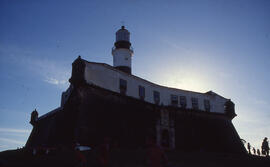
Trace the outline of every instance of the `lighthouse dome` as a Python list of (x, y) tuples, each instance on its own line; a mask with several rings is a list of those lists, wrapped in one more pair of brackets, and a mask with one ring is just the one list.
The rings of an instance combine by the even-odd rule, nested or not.
[(121, 41), (128, 41), (129, 43), (130, 39), (130, 33), (126, 28), (125, 30), (125, 26), (122, 26), (121, 29), (119, 29), (116, 33), (116, 42)]

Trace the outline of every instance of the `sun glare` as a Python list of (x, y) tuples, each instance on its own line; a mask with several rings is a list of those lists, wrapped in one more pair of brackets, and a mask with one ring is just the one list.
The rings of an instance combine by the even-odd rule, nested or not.
[(164, 75), (161, 80), (157, 81), (162, 85), (185, 90), (189, 90), (199, 92), (204, 92), (202, 93), (209, 91), (209, 89), (211, 86), (209, 81), (204, 76), (197, 74), (192, 74), (184, 75), (180, 74), (182, 75)]

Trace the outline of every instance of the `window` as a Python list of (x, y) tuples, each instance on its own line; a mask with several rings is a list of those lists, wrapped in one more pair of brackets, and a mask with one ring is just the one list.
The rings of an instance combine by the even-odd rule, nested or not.
[(206, 99), (205, 98), (204, 103), (205, 111), (210, 111), (210, 101)]
[(178, 106), (178, 96), (176, 95), (171, 95), (171, 105), (174, 106)]
[(119, 80), (119, 85), (120, 93), (125, 95), (126, 94), (127, 86), (127, 81), (122, 79)]
[(182, 108), (186, 108), (187, 103), (186, 98), (185, 96), (180, 96), (180, 105)]
[(156, 104), (159, 104), (160, 100), (160, 93), (157, 91), (153, 91), (154, 101)]
[(139, 96), (142, 100), (143, 99), (145, 98), (145, 88), (143, 86), (139, 85)]
[(198, 105), (198, 98), (191, 98), (192, 104), (192, 108), (194, 109), (198, 109), (199, 108)]

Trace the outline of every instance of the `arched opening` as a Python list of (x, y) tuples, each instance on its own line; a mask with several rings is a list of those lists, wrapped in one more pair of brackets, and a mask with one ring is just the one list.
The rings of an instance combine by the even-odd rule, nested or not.
[(169, 131), (166, 129), (162, 131), (161, 141), (161, 145), (164, 147), (169, 147), (170, 146), (170, 142)]

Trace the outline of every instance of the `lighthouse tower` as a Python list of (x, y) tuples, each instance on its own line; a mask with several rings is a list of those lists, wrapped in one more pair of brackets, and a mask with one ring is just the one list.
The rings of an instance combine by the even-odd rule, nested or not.
[(130, 33), (123, 25), (116, 33), (116, 42), (114, 43), (114, 47), (112, 48), (113, 62), (113, 66), (118, 69), (129, 74), (131, 74), (131, 58), (133, 54), (133, 52), (130, 41)]

